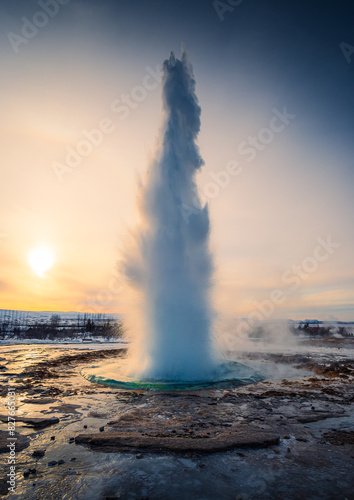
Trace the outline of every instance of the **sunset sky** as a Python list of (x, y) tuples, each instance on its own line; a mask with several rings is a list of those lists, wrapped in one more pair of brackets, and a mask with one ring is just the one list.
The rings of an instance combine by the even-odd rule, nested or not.
[(202, 126), (198, 141), (205, 164), (198, 179), (201, 198), (209, 203), (212, 224), (211, 243), (215, 261), (214, 303), (217, 311), (244, 318), (280, 290), (285, 298), (273, 310), (276, 318), (339, 320), (354, 320), (354, 174), (353, 145), (354, 119), (354, 7), (351, 2), (234, 0), (215, 2), (211, 0), (55, 0), (0, 2), (1, 51), (1, 99), (0, 309), (112, 312), (124, 313), (129, 306), (129, 286), (115, 270), (123, 238), (137, 220), (136, 197), (139, 178), (144, 177), (153, 154), (161, 120), (160, 66), (173, 49), (178, 57), (184, 43), (193, 64), (198, 98), (202, 111)]

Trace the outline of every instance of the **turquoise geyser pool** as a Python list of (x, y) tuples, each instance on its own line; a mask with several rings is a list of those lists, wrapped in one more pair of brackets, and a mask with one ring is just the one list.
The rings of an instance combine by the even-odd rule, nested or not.
[(124, 389), (135, 390), (165, 390), (169, 391), (182, 390), (194, 390), (210, 388), (219, 388), (231, 386), (241, 386), (259, 382), (266, 379), (261, 373), (247, 366), (237, 362), (229, 361), (221, 363), (215, 371), (211, 375), (209, 379), (197, 380), (167, 380), (149, 379), (137, 380), (126, 375), (122, 366), (125, 360), (119, 360), (121, 361), (108, 364), (104, 363), (81, 369), (81, 375), (91, 382)]

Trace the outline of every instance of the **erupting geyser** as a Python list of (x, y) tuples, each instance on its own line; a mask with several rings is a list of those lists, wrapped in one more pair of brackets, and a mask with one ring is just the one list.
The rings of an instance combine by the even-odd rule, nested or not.
[(170, 58), (163, 63), (163, 95), (164, 121), (156, 155), (150, 166), (147, 182), (141, 187), (140, 202), (141, 223), (134, 234), (134, 244), (125, 252), (124, 271), (142, 297), (140, 313), (144, 315), (145, 320), (133, 339), (125, 369), (119, 366), (99, 368), (93, 367), (83, 375), (92, 381), (133, 386), (165, 381), (180, 382), (218, 381), (238, 377), (252, 382), (258, 377), (252, 370), (240, 365), (238, 374), (221, 364), (213, 348), (212, 321), (213, 314), (209, 296), (213, 266), (209, 246), (209, 235), (210, 225), (208, 207), (202, 205), (198, 196), (195, 175), (203, 164), (196, 141), (200, 128), (200, 118), (201, 110), (195, 92), (195, 82), (191, 65), (184, 51), (179, 61), (172, 52)]
[(148, 181), (142, 192), (141, 206), (144, 222), (137, 235), (138, 255), (128, 258), (125, 265), (127, 275), (136, 277), (136, 282), (143, 292), (146, 321), (146, 331), (137, 341), (139, 345), (134, 346), (135, 355), (140, 357), (141, 376), (162, 379), (193, 379), (209, 377), (214, 366), (211, 342), (211, 311), (209, 297), (210, 280), (212, 271), (212, 261), (208, 246), (209, 218), (207, 206), (201, 207), (194, 176), (203, 163), (195, 141), (200, 128), (200, 116), (201, 112), (195, 92), (195, 84), (191, 66), (184, 52), (178, 61), (171, 52), (170, 58), (163, 63), (163, 102), (165, 116), (158, 153), (150, 168)]

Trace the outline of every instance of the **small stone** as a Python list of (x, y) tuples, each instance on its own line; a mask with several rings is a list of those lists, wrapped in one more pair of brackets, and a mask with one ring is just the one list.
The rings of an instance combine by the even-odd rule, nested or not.
[(99, 428), (99, 431), (102, 432), (104, 431), (104, 426), (103, 426)]
[(33, 457), (43, 457), (45, 454), (45, 450), (34, 450), (32, 454)]
[(65, 463), (66, 462), (62, 459), (61, 458), (58, 462), (58, 465), (61, 465)]
[(23, 475), (26, 479), (30, 474), (30, 470), (26, 469), (23, 473)]
[(136, 459), (142, 459), (143, 458), (143, 454), (142, 453), (138, 453), (136, 456)]
[(51, 440), (55, 440), (55, 436), (51, 436), (50, 440), (51, 438)]
[(75, 439), (74, 437), (70, 437), (69, 439), (69, 443), (73, 443)]
[(52, 461), (48, 463), (48, 466), (53, 466), (57, 465), (58, 462), (56, 461)]
[(87, 429), (87, 425), (84, 425), (84, 428)]
[(75, 461), (76, 459), (76, 457), (73, 457), (69, 460), (71, 461)]

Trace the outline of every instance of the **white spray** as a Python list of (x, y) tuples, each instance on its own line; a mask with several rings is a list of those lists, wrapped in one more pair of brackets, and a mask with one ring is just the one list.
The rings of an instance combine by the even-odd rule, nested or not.
[(133, 338), (130, 365), (135, 377), (170, 380), (200, 380), (208, 378), (215, 366), (212, 343), (212, 313), (209, 295), (213, 268), (209, 245), (209, 234), (210, 224), (207, 206), (202, 206), (197, 193), (195, 175), (203, 164), (196, 141), (200, 126), (201, 110), (195, 92), (195, 82), (191, 65), (184, 51), (179, 61), (173, 54), (163, 64), (163, 96), (164, 120), (157, 153), (149, 168), (147, 181), (141, 189), (140, 198), (141, 223), (134, 234), (134, 248), (125, 251), (124, 270), (141, 293), (142, 301), (140, 312), (144, 315), (143, 325)]

